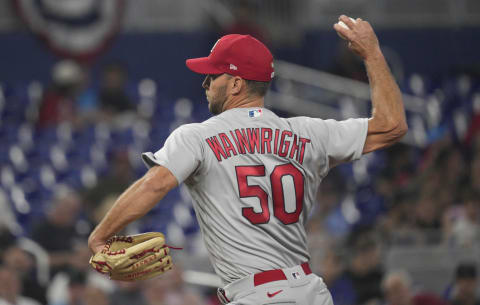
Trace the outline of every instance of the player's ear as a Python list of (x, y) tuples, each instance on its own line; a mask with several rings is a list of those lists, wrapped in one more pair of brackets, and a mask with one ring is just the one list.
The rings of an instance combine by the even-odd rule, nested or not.
[(245, 84), (244, 80), (241, 77), (235, 76), (230, 80), (230, 84), (231, 94), (233, 95), (237, 95), (241, 92), (245, 85)]

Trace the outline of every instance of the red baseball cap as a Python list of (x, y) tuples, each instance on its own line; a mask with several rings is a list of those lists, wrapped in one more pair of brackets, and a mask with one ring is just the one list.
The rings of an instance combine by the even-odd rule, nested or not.
[(253, 37), (249, 35), (230, 34), (222, 37), (216, 42), (211, 51), (209, 56), (205, 57), (186, 60), (186, 64), (189, 69), (200, 74), (221, 74), (226, 73), (231, 75), (238, 76), (244, 79), (267, 82), (271, 80), (274, 76), (273, 57), (271, 53), (265, 45)]

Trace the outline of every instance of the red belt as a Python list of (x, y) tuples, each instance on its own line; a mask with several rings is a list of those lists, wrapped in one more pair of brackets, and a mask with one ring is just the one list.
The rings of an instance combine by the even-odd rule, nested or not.
[[(287, 280), (287, 278), (283, 271), (280, 269), (276, 269), (274, 270), (270, 270), (254, 274), (254, 286), (257, 286), (270, 282), (282, 280)], [(312, 273), (312, 272), (308, 263), (309, 262), (306, 262), (301, 264), (301, 266), (306, 276), (307, 275), (308, 275)]]

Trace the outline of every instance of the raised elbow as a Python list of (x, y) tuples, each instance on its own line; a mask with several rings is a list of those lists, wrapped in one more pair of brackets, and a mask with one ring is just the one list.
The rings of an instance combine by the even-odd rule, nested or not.
[(395, 131), (395, 133), (399, 139), (403, 137), (408, 131), (408, 126), (406, 122), (406, 121), (403, 120), (403, 121), (397, 124), (394, 129)]
[(398, 142), (408, 131), (408, 126), (404, 120), (396, 121), (385, 121), (375, 120), (371, 119), (373, 120), (369, 124), (369, 129), (367, 139), (364, 148), (363, 153), (367, 153), (376, 150), (384, 148), (392, 145)]
[(386, 144), (386, 146), (389, 146), (394, 144), (400, 141), (405, 134), (407, 133), (408, 129), (408, 128), (407, 124), (402, 123), (400, 124), (396, 124), (391, 126), (384, 132)]
[(388, 138), (394, 139), (403, 137), (408, 131), (408, 126), (405, 119), (399, 119), (393, 120), (374, 118), (369, 124), (369, 128), (373, 133), (382, 134), (388, 136)]

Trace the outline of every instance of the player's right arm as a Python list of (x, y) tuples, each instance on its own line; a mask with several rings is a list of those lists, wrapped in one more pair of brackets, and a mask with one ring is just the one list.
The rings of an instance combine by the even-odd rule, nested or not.
[(354, 52), (363, 58), (367, 71), (371, 90), (372, 110), (372, 116), (368, 122), (368, 128), (367, 135), (363, 150), (363, 154), (389, 146), (400, 140), (406, 133), (408, 129), (406, 121), (402, 97), (400, 90), (391, 73), (387, 63), (380, 48), (377, 38), (372, 28), (368, 22), (358, 19), (354, 22), (346, 16), (342, 15), (339, 19), (347, 25), (350, 29), (346, 29), (336, 24), (334, 26), (335, 30), (345, 36), (349, 42), (349, 48)]

